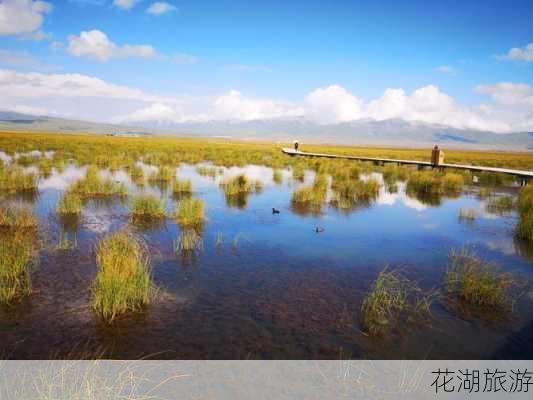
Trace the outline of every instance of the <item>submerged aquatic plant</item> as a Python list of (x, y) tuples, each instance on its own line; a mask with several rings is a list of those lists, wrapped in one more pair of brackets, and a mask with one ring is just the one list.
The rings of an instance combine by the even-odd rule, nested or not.
[(471, 309), (479, 311), (497, 311), (502, 312), (510, 310), (518, 296), (522, 285), (520, 279), (512, 273), (500, 272), (496, 266), (483, 260), (475, 255), (468, 249), (452, 250), (450, 257), (450, 262), (444, 278), (444, 286), (451, 299), (457, 302), (462, 309)]
[(129, 311), (140, 311), (142, 307), (150, 302), (153, 289), (150, 268), (150, 262), (147, 251), (139, 240), (131, 234), (124, 231), (113, 233), (101, 240), (96, 246), (96, 259), (98, 267), (98, 271), (92, 287), (92, 307), (106, 322), (110, 323), (118, 316)]
[(433, 294), (424, 293), (421, 289), (398, 272), (385, 268), (378, 275), (370, 291), (366, 296), (363, 301), (361, 309), (362, 315), (362, 324), (367, 333), (373, 336), (381, 335), (394, 326), (401, 318), (412, 319), (416, 317), (421, 318), (429, 315), (431, 306), (434, 296)]
[(201, 235), (194, 229), (189, 228), (181, 230), (179, 237), (174, 243), (174, 251), (177, 253), (183, 253), (192, 252), (203, 249), (203, 243)]
[(29, 295), (32, 291), (31, 280), (31, 271), (36, 262), (36, 257), (32, 240), (22, 231), (13, 231), (6, 233), (5, 231), (0, 238), (0, 304), (10, 304), (17, 300)]
[(180, 201), (177, 205), (174, 215), (177, 223), (182, 226), (201, 226), (205, 219), (204, 206), (204, 202), (199, 199), (186, 198)]
[(473, 222), (477, 217), (477, 212), (475, 209), (467, 208), (460, 208), (458, 213), (458, 217), (459, 221)]

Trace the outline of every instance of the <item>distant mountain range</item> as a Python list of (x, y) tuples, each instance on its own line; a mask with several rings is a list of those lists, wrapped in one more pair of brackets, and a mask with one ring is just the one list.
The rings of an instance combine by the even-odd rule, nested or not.
[(105, 124), (59, 118), (0, 111), (0, 130), (53, 131), (68, 133), (80, 132), (152, 135), (184, 135), (225, 137), (237, 139), (275, 141), (291, 141), (297, 139), (302, 142), (351, 144), (356, 145), (428, 146), (438, 144), (444, 147), (451, 147), (533, 151), (533, 132), (524, 132), (504, 134), (475, 130), (451, 128), (447, 126), (420, 122), (411, 122), (400, 119), (392, 119), (381, 121), (365, 119), (342, 123), (324, 125), (315, 123), (305, 118), (285, 118), (244, 121), (215, 121), (191, 123), (153, 122), (139, 123), (133, 126)]

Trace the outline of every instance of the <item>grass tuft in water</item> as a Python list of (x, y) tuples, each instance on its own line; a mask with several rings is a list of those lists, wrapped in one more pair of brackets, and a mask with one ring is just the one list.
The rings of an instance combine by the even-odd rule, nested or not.
[(159, 198), (154, 195), (150, 194), (141, 194), (136, 196), (132, 199), (131, 208), (131, 214), (132, 220), (161, 219), (165, 217), (165, 205), (163, 201)]
[(75, 182), (68, 190), (70, 192), (76, 194), (82, 198), (87, 198), (116, 195), (121, 196), (125, 196), (127, 193), (126, 187), (121, 183), (115, 181), (110, 178), (103, 178), (98, 175), (98, 166), (90, 165), (87, 170), (86, 177)]
[(531, 185), (525, 187), (521, 189), (518, 199), (518, 207), (519, 219), (515, 231), (516, 237), (522, 240), (533, 241), (533, 186)]
[(31, 278), (31, 271), (36, 261), (32, 240), (23, 231), (16, 231), (3, 234), (0, 238), (0, 304), (10, 304), (26, 296), (30, 295), (32, 291)]
[(247, 178), (245, 174), (240, 174), (230, 178), (223, 180), (220, 185), (224, 192), (226, 196), (234, 196), (242, 194), (246, 194), (252, 192), (254, 188), (253, 183)]
[(504, 196), (493, 197), (488, 200), (486, 207), (489, 212), (493, 212), (500, 213), (508, 212), (514, 209), (515, 205), (514, 197), (507, 195), (502, 195)]
[(477, 212), (475, 209), (467, 208), (460, 208), (458, 213), (458, 217), (459, 221), (472, 222), (477, 218)]
[(363, 301), (361, 310), (362, 312), (362, 324), (367, 333), (372, 336), (378, 336), (385, 333), (401, 320), (412, 320), (416, 317), (419, 319), (430, 314), (430, 308), (433, 300), (433, 296), (425, 293), (412, 282), (403, 276), (397, 271), (393, 271), (386, 268), (380, 272), (371, 289)]
[(192, 192), (192, 182), (190, 179), (186, 180), (181, 180), (177, 178), (175, 178), (172, 183), (172, 190), (173, 194), (178, 195), (191, 194)]
[(83, 206), (81, 198), (75, 193), (67, 191), (63, 195), (58, 204), (57, 209), (57, 214), (64, 216), (71, 216), (80, 214)]
[(92, 287), (92, 307), (106, 322), (111, 323), (116, 317), (129, 311), (135, 312), (141, 310), (143, 306), (150, 302), (153, 289), (150, 270), (150, 263), (146, 249), (136, 237), (129, 233), (123, 231), (113, 233), (101, 240), (96, 246), (96, 259), (98, 267), (98, 272)]
[(22, 168), (15, 166), (4, 166), (0, 168), (0, 192), (11, 193), (22, 191), (37, 190), (38, 178), (35, 174), (26, 172), (24, 172)]
[(204, 203), (202, 200), (198, 199), (187, 198), (178, 202), (176, 209), (174, 213), (174, 217), (179, 225), (186, 227), (201, 226), (205, 220)]
[(450, 262), (444, 280), (444, 284), (446, 291), (451, 298), (457, 302), (459, 307), (464, 310), (490, 311), (507, 311), (511, 309), (520, 291), (521, 284), (518, 278), (514, 274), (500, 272), (496, 266), (483, 260), (475, 255), (468, 249), (452, 250), (450, 257)]
[(174, 251), (177, 253), (184, 253), (198, 251), (203, 249), (203, 243), (201, 235), (194, 229), (183, 229), (180, 233), (179, 237), (174, 243)]
[(273, 172), (273, 180), (277, 185), (281, 185), (283, 182), (283, 175), (281, 171), (277, 169), (274, 169)]
[(175, 178), (175, 171), (174, 169), (167, 166), (160, 166), (157, 172), (152, 173), (149, 177), (149, 180), (155, 182), (169, 182), (173, 179)]

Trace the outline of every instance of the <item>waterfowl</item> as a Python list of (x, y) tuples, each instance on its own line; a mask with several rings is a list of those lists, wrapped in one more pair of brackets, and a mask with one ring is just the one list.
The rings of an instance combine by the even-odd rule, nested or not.
[(315, 232), (318, 233), (324, 232), (325, 229), (322, 227), (317, 226), (315, 229)]
[(272, 208), (272, 214), (279, 214), (280, 212), (280, 211), (274, 208)]

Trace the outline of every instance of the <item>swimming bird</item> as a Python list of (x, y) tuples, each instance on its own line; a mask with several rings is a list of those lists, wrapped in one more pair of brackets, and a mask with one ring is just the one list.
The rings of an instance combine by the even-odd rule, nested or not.
[(322, 227), (317, 226), (315, 229), (315, 233), (320, 233), (324, 232), (325, 229)]
[(274, 208), (272, 208), (272, 214), (279, 214), (280, 212), (280, 211)]

